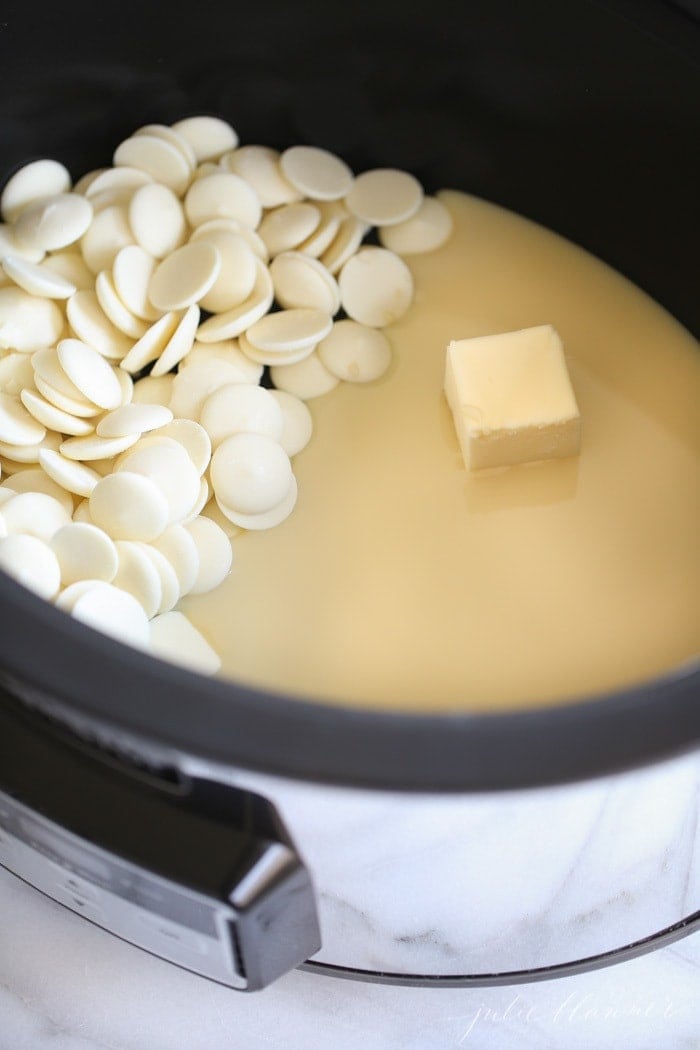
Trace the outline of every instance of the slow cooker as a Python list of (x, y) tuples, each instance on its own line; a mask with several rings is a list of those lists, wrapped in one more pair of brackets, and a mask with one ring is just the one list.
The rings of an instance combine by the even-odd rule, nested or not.
[[(696, 663), (622, 692), (541, 708), (480, 715), (427, 713), (399, 714), (312, 702), (199, 676), (146, 656), (82, 626), (3, 576), (0, 580), (0, 863), (65, 906), (148, 951), (234, 988), (258, 990), (292, 967), (364, 980), (449, 986), (531, 980), (613, 962), (700, 928), (700, 862), (694, 800), (700, 778), (700, 677)], [(430, 190), (449, 185), (495, 201), (560, 232), (626, 274), (695, 332), (699, 328), (694, 211), (700, 182), (695, 144), (699, 101), (698, 30), (689, 3), (614, 0), (435, 3), (426, 8), (376, 0), (340, 6), (309, 0), (224, 5), (207, 0), (189, 8), (121, 2), (25, 5), (9, 0), (0, 27), (2, 177), (36, 156), (57, 157), (77, 175), (109, 160), (114, 144), (139, 124), (210, 112), (230, 120), (247, 142), (320, 144), (341, 154), (358, 170), (381, 165), (411, 169)]]

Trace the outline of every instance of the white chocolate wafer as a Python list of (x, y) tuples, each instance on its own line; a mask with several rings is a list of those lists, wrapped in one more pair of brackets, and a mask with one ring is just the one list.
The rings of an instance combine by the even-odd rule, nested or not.
[(152, 546), (159, 551), (170, 562), (177, 577), (180, 595), (186, 595), (194, 585), (199, 569), (199, 555), (197, 547), (191, 534), (184, 525), (176, 524), (167, 528), (162, 535), (152, 542)]
[(79, 240), (89, 227), (93, 216), (92, 206), (86, 198), (78, 194), (70, 193), (61, 193), (35, 202), (23, 210), (15, 225), (15, 231), (18, 241), (32, 248), (47, 251), (59, 250)]
[(72, 606), (71, 615), (85, 624), (126, 644), (145, 649), (149, 647), (150, 635), (149, 622), (141, 606), (133, 596), (111, 584), (95, 581), (85, 592), (77, 597)]
[(338, 385), (339, 381), (337, 377), (330, 373), (320, 359), (316, 351), (297, 363), (270, 367), (270, 376), (274, 384), (278, 389), (286, 391), (305, 401), (328, 393)]
[(284, 450), (290, 458), (302, 451), (311, 438), (313, 430), (313, 422), (311, 414), (305, 403), (300, 399), (285, 391), (273, 389), (269, 392), (276, 400), (282, 412), (283, 420), (282, 432), (278, 440)]
[(410, 306), (413, 299), (413, 280), (411, 272), (400, 257), (382, 248), (364, 247), (345, 263), (339, 277), (339, 284), (342, 306), (350, 318), (371, 327), (384, 327), (400, 319)]
[(115, 409), (121, 404), (122, 391), (115, 369), (92, 346), (75, 339), (65, 339), (58, 344), (57, 355), (61, 366), (67, 377), (85, 398), (102, 408), (108, 410)]
[(199, 557), (199, 566), (197, 576), (191, 590), (191, 594), (201, 594), (212, 590), (222, 582), (230, 572), (233, 559), (233, 552), (229, 538), (221, 528), (208, 518), (200, 516), (185, 527), (195, 543)]
[(451, 234), (453, 223), (448, 209), (436, 198), (426, 196), (414, 215), (400, 223), (394, 225), (381, 227), (379, 231), (379, 238), (384, 247), (400, 255), (407, 255), (427, 252), (435, 250), (444, 244)]
[(2, 259), (2, 268), (7, 275), (17, 285), (29, 294), (50, 299), (67, 299), (77, 291), (76, 285), (64, 277), (41, 264), (32, 263), (20, 257), (6, 254)]
[(0, 538), (0, 569), (12, 577), (19, 583), (46, 600), (52, 600), (58, 592), (60, 584), (60, 569), (55, 555), (47, 544), (34, 536), (25, 534), (14, 534)]
[(284, 205), (267, 213), (258, 230), (259, 235), (264, 242), (271, 257), (283, 252), (292, 250), (314, 233), (321, 221), (321, 211), (309, 201)]
[(167, 525), (180, 521), (188, 515), (196, 501), (200, 492), (200, 476), (185, 449), (176, 442), (171, 442), (144, 443), (132, 450), (120, 463), (119, 470), (144, 475), (153, 481), (164, 495), (168, 504), (169, 511)]
[(282, 172), (289, 181), (309, 198), (321, 200), (333, 200), (346, 197), (353, 187), (353, 173), (345, 162), (330, 152), (316, 147), (304, 146), (296, 146), (288, 149), (282, 154), (280, 161)]
[(291, 184), (285, 177), (281, 169), (279, 152), (269, 147), (257, 145), (247, 145), (227, 153), (222, 159), (222, 163), (225, 168), (241, 177), (253, 187), (264, 209), (272, 208), (302, 199), (303, 193)]
[(231, 125), (217, 117), (209, 116), (192, 116), (176, 122), (172, 126), (177, 133), (188, 141), (194, 152), (197, 161), (201, 162), (216, 159), (227, 151), (235, 148), (238, 143), (238, 136)]
[(121, 360), (132, 347), (133, 340), (117, 329), (102, 310), (95, 291), (79, 291), (67, 301), (66, 311), (70, 327), (78, 338), (99, 352), (103, 357), (113, 360)]
[(403, 222), (417, 212), (423, 199), (423, 189), (418, 180), (411, 174), (397, 169), (374, 169), (358, 176), (346, 197), (345, 202), (350, 211), (358, 218), (373, 225), (382, 226)]
[(142, 187), (135, 192), (130, 201), (128, 214), (130, 226), (136, 241), (141, 248), (157, 259), (162, 259), (185, 242), (187, 231), (187, 223), (182, 203), (169, 187), (157, 183), (153, 183)]
[(58, 529), (72, 521), (62, 502), (49, 495), (39, 492), (21, 492), (2, 506), (2, 514), (7, 534), (25, 533), (49, 542)]
[(223, 440), (213, 454), (210, 469), (212, 485), (219, 504), (244, 514), (254, 515), (269, 511), (283, 500), (288, 491), (292, 474), (289, 458), (278, 442), (267, 436), (251, 433), (238, 433)]
[(244, 432), (265, 435), (279, 442), (283, 428), (283, 416), (279, 405), (269, 391), (257, 385), (235, 383), (223, 386), (211, 394), (203, 404), (200, 418), (202, 426), (210, 437), (213, 449), (217, 448), (224, 439), (234, 434)]
[(184, 204), (188, 220), (194, 228), (206, 221), (216, 218), (231, 218), (253, 229), (257, 228), (260, 222), (262, 211), (260, 202), (252, 187), (239, 176), (229, 172), (223, 172), (202, 177), (191, 184), (186, 196)]
[(134, 434), (141, 434), (163, 427), (173, 419), (172, 412), (167, 408), (158, 404), (136, 403), (129, 403), (118, 408), (102, 417), (97, 425), (96, 432), (98, 436), (105, 438), (119, 438)]
[(221, 668), (221, 660), (203, 636), (181, 612), (173, 611), (152, 619), (150, 626), (150, 634), (151, 650), (154, 655), (197, 672), (205, 674), (214, 674)]
[(335, 323), (330, 333), (318, 344), (317, 352), (322, 362), (331, 373), (342, 380), (358, 383), (364, 383), (376, 380), (387, 370), (391, 362), (391, 345), (383, 332), (375, 328), (371, 328), (351, 320), (343, 320)]
[(180, 196), (186, 191), (190, 177), (190, 168), (181, 151), (175, 146), (159, 137), (144, 134), (131, 137), (120, 144), (114, 153), (113, 162), (115, 166), (124, 166), (135, 167), (148, 173), (154, 180), (167, 186)]
[(68, 492), (73, 493), (79, 496), (88, 497), (101, 479), (99, 473), (81, 463), (66, 458), (57, 451), (49, 449), (42, 449), (38, 455), (38, 460), (42, 467), (49, 477)]
[(168, 525), (169, 507), (166, 498), (159, 487), (149, 476), (124, 470), (107, 476), (98, 481), (90, 495), (90, 514), (95, 524), (102, 528), (114, 539), (138, 539), (149, 541), (159, 537)]
[(70, 174), (63, 164), (51, 159), (42, 159), (27, 164), (14, 173), (4, 186), (0, 200), (0, 210), (5, 221), (12, 222), (19, 217), (23, 210), (37, 200), (68, 191), (71, 184)]
[(216, 281), (221, 269), (221, 257), (217, 248), (207, 240), (200, 240), (186, 245), (173, 252), (156, 267), (150, 280), (148, 295), (152, 304), (160, 310), (180, 310), (199, 302)]
[(105, 531), (92, 524), (73, 521), (63, 526), (53, 535), (50, 544), (59, 562), (61, 573), (61, 582), (64, 587), (79, 580), (96, 579), (111, 582), (115, 577), (118, 567), (118, 556), (114, 543)]
[(53, 300), (35, 297), (15, 285), (0, 287), (0, 350), (7, 349), (28, 353), (54, 344), (61, 336), (64, 326), (64, 320), (62, 312)]

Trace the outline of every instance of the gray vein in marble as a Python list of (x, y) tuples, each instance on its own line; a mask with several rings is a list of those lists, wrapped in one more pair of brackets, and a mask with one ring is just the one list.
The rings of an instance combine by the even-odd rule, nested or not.
[(609, 790), (602, 799), (596, 813), (591, 819), (590, 826), (576, 854), (571, 860), (569, 869), (561, 880), (558, 886), (547, 903), (546, 907), (549, 911), (553, 904), (562, 897), (570, 885), (573, 878), (577, 875), (581, 861), (585, 859), (591, 844), (597, 835), (604, 815), (609, 808), (610, 798)]
[(446, 940), (444, 936), (436, 929), (428, 929), (423, 931), (415, 933), (397, 934), (393, 935), (393, 940), (400, 944), (406, 944), (414, 946), (429, 944), (436, 948), (448, 958), (456, 958), (459, 954), (458, 950)]
[(347, 918), (353, 922), (357, 919), (368, 932), (374, 932), (377, 928), (376, 923), (361, 909), (347, 900), (338, 895), (323, 891), (318, 894), (319, 900), (324, 902), (331, 908), (336, 911), (347, 913)]
[[(354, 919), (359, 919), (367, 930), (399, 945), (414, 947), (429, 945), (438, 950), (438, 953), (449, 959), (457, 958), (460, 954), (459, 950), (445, 938), (444, 932), (434, 928), (420, 930), (416, 932), (410, 931), (403, 933), (393, 933), (386, 927), (375, 920), (371, 920), (364, 912), (340, 896), (323, 893), (318, 896), (326, 901), (331, 908), (345, 912)], [(322, 948), (314, 958), (329, 962), (341, 964), (345, 961), (340, 959), (333, 960), (325, 956)], [(376, 959), (374, 964), (376, 968), (382, 970), (386, 969), (386, 964)]]
[[(687, 818), (691, 828), (689, 837), (688, 854), (688, 860), (682, 896), (684, 910), (688, 913), (700, 908), (700, 899), (698, 899), (698, 888), (695, 886), (695, 900), (691, 899), (694, 871), (693, 859), (698, 838), (700, 819), (700, 784), (695, 795), (693, 804)], [(700, 878), (700, 871), (696, 876)]]
[[(77, 1031), (59, 1023), (49, 1015), (44, 1004), (40, 1003), (34, 998), (30, 998), (11, 988), (7, 982), (0, 980), (0, 1006), (4, 995), (10, 998), (10, 1005), (15, 1004), (30, 1022), (32, 1031), (38, 1041), (32, 1044), (26, 1044), (28, 1050), (30, 1046), (38, 1048), (50, 1047), (54, 1050), (60, 1050), (59, 1043), (64, 1044), (66, 1050), (81, 1050), (81, 1046), (89, 1050), (125, 1050), (122, 1046), (89, 1036), (84, 1037)], [(0, 1043), (0, 1050), (18, 1050), (16, 1043)], [(0, 1040), (4, 1037), (0, 1029)]]

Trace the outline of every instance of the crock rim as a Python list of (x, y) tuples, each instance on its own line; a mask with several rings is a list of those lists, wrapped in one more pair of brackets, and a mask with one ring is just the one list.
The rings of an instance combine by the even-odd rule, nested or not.
[(297, 780), (391, 791), (440, 792), (494, 791), (544, 786), (606, 775), (654, 763), (700, 746), (700, 660), (691, 660), (667, 675), (626, 689), (551, 706), (489, 713), (400, 712), (353, 707), (286, 696), (221, 679), (205, 677), (137, 651), (81, 624), (0, 573), (0, 681), (7, 693), (41, 708), (86, 733), (129, 742), (129, 750), (159, 755), (164, 764), (183, 754), (216, 764)]

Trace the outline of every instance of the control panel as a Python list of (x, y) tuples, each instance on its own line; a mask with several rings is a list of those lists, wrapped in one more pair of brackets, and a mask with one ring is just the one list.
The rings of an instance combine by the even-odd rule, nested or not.
[(321, 944), (312, 885), (308, 874), (271, 803), (252, 793), (213, 782), (146, 779), (83, 746), (82, 742), (20, 708), (6, 705), (0, 696), (0, 864), (68, 908), (127, 941), (187, 969), (241, 990), (259, 989), (315, 953)]

